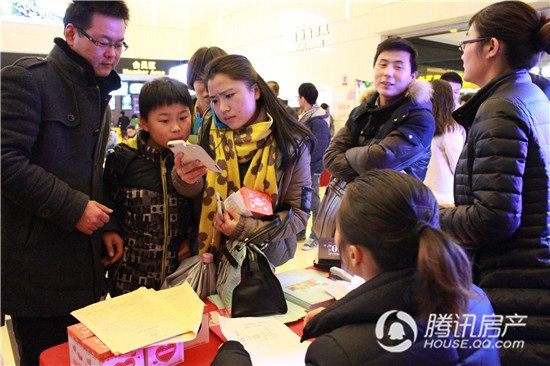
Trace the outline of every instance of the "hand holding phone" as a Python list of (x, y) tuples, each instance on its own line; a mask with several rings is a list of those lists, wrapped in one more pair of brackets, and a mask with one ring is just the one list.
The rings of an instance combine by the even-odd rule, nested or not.
[(168, 146), (176, 156), (180, 152), (184, 153), (182, 163), (188, 163), (195, 160), (199, 160), (205, 166), (210, 170), (219, 173), (221, 172), (221, 169), (216, 163), (200, 145), (189, 144), (182, 140), (173, 140), (168, 142)]

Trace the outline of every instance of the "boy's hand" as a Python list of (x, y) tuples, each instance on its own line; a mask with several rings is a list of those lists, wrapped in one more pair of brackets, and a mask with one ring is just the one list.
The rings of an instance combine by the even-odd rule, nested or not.
[(191, 185), (195, 184), (201, 177), (207, 173), (208, 169), (203, 163), (198, 160), (193, 161), (185, 164), (181, 161), (184, 155), (183, 153), (178, 153), (174, 159), (174, 163), (176, 171), (181, 180), (182, 180), (188, 184)]
[(177, 257), (179, 262), (183, 262), (181, 261), (186, 258), (191, 256), (190, 242), (187, 238), (180, 246), (178, 250)]
[(227, 236), (230, 237), (238, 223), (240, 219), (240, 215), (234, 211), (229, 209), (225, 209), (223, 213), (223, 219), (220, 218), (218, 214), (214, 214), (214, 226), (216, 230), (223, 233)]
[(123, 240), (117, 232), (113, 231), (108, 231), (103, 234), (103, 242), (105, 246), (107, 251), (108, 257), (102, 258), (102, 265), (106, 266), (110, 265), (120, 260), (123, 254)]

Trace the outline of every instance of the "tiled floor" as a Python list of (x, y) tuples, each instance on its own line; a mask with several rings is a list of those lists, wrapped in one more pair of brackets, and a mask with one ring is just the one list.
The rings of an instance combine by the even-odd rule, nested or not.
[[(280, 272), (292, 269), (309, 267), (313, 265), (313, 261), (317, 258), (317, 250), (303, 251), (301, 249), (305, 241), (299, 241), (297, 250), (294, 258), (282, 266), (277, 267), (277, 272)], [(12, 347), (9, 336), (7, 326), (3, 326), (1, 329), (1, 339), (2, 347), (0, 357), (0, 365), (11, 366), (16, 366), (12, 350)], [(310, 218), (307, 232), (309, 234), (312, 220)]]

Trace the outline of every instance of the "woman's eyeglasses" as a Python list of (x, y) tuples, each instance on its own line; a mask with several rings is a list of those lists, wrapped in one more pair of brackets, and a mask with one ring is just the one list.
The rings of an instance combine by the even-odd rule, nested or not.
[(483, 41), (488, 40), (493, 37), (481, 37), (483, 38), (479, 38), (471, 39), (460, 42), (458, 47), (461, 52), (464, 52), (466, 44), (475, 43)]

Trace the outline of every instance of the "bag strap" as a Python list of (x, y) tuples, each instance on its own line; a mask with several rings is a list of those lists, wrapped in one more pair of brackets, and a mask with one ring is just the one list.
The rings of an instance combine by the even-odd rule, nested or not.
[(247, 246), (259, 238), (266, 236), (264, 240), (265, 245), (259, 246), (260, 251), (265, 248), (267, 244), (285, 228), (290, 221), (294, 214), (293, 208), (289, 205), (285, 205), (288, 212), (281, 220), (280, 216), (276, 214), (271, 215), (261, 218), (262, 221), (271, 221), (266, 225), (265, 225), (245, 240), (244, 242)]
[(226, 245), (223, 245), (222, 250), (223, 255), (224, 255), (232, 267), (236, 268), (238, 267), (238, 263), (237, 261), (230, 252)]

